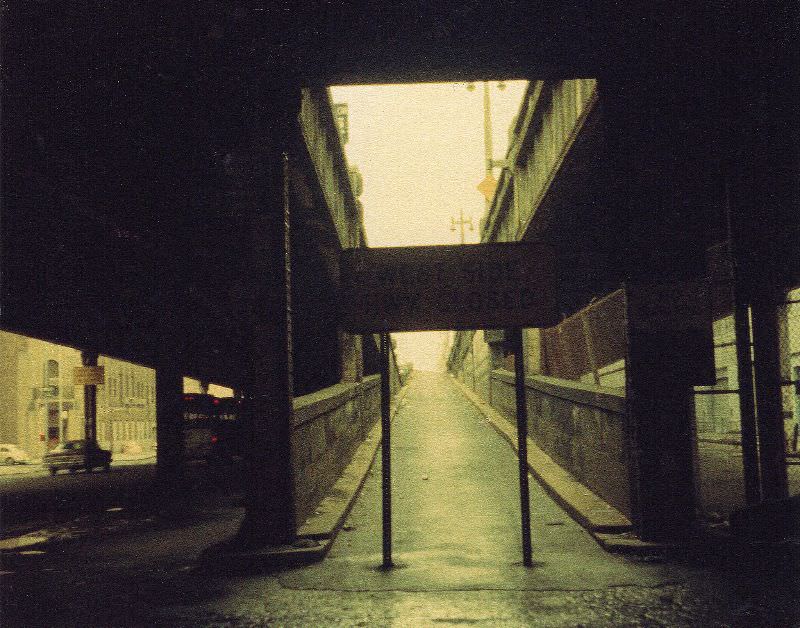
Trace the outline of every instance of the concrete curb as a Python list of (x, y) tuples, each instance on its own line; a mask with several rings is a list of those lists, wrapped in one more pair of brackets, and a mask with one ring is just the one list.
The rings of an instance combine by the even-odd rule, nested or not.
[(330, 539), (337, 533), (350, 511), (354, 498), (359, 492), (372, 466), (381, 441), (381, 427), (379, 423), (372, 428), (367, 436), (355, 453), (350, 463), (332, 488), (330, 493), (322, 500), (315, 511), (298, 530), (298, 537), (315, 540)]
[[(528, 468), (530, 473), (553, 499), (607, 551), (617, 553), (653, 554), (681, 547), (677, 545), (642, 541), (634, 536), (632, 523), (623, 514), (594, 493), (556, 463), (528, 437)], [(516, 426), (503, 415), (490, 406), (462, 383), (454, 379), (455, 383), (464, 395), (486, 418), (490, 424), (511, 446), (514, 451), (518, 453)]]
[[(372, 428), (366, 438), (355, 452), (351, 461), (326, 497), (320, 503), (315, 511), (299, 529), (298, 534), (299, 539), (334, 539), (343, 525), (368, 475), (381, 444), (381, 426), (379, 420)], [(391, 417), (394, 418), (408, 389), (408, 385), (404, 385), (396, 394), (391, 405)]]
[[(320, 503), (315, 511), (298, 530), (297, 540), (291, 545), (266, 547), (253, 550), (240, 550), (229, 544), (221, 544), (210, 547), (201, 554), (202, 561), (238, 572), (298, 566), (320, 561), (326, 556), (348, 516), (365, 482), (381, 444), (381, 424), (379, 419), (372, 428), (329, 493)], [(396, 394), (392, 400), (391, 415), (393, 420), (408, 389), (407, 383)]]

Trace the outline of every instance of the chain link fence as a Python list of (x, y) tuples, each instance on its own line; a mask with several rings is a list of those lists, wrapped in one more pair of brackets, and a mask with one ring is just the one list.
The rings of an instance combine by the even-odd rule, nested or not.
[(626, 349), (625, 316), (625, 290), (619, 289), (602, 298), (592, 302), (585, 308), (555, 326), (542, 331), (542, 365), (544, 374), (564, 379), (589, 381), (599, 385), (614, 387), (624, 386), (624, 361)]

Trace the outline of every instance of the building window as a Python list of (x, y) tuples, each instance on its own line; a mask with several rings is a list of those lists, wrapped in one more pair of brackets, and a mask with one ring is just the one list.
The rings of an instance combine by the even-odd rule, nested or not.
[(56, 385), (58, 380), (59, 374), (59, 365), (58, 361), (52, 359), (47, 361), (46, 366), (46, 371), (45, 376), (46, 384), (51, 385)]

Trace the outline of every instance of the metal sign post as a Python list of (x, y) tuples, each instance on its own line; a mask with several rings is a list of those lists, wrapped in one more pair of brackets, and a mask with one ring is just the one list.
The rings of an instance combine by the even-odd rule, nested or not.
[(381, 441), (382, 463), (382, 525), (383, 547), (383, 568), (392, 567), (391, 529), (391, 488), (390, 439), (390, 353), (389, 334), (383, 331), (380, 335), (381, 365), (381, 419), (382, 437)]
[(379, 333), (381, 354), (382, 486), (383, 568), (392, 568), (391, 540), (390, 393), (389, 369), (390, 351), (388, 331), (405, 331), (514, 328), (511, 334), (515, 358), (523, 562), (525, 566), (532, 566), (531, 549), (529, 491), (527, 468), (527, 417), (521, 328), (527, 327), (550, 327), (559, 321), (556, 255), (549, 245), (531, 242), (505, 242), (468, 245), (345, 249), (340, 255), (339, 326), (343, 331), (360, 334)]
[(521, 517), (523, 564), (527, 567), (532, 566), (532, 551), (530, 525), (530, 512), (527, 458), (527, 410), (525, 386), (525, 376), (522, 331), (519, 327), (510, 331), (512, 350), (514, 355), (518, 453)]
[[(84, 418), (85, 422), (84, 431), (86, 440), (96, 442), (97, 438), (97, 383), (103, 383), (104, 371), (98, 364), (98, 353), (90, 350), (83, 350), (81, 356), (83, 367), (79, 372), (77, 368), (75, 374), (79, 378), (83, 377), (85, 382), (84, 389)], [(59, 426), (63, 424), (63, 419), (59, 415)]]

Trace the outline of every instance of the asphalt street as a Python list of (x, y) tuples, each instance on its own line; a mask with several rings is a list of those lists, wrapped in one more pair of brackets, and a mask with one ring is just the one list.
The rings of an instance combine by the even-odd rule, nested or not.
[[(89, 473), (79, 471), (72, 474), (63, 471), (52, 477), (45, 469), (28, 468), (26, 473), (4, 476), (0, 482), (0, 518), (2, 537), (11, 536), (47, 525), (68, 523), (71, 518), (82, 516), (96, 516), (107, 508), (121, 506), (145, 510), (158, 505), (151, 502), (157, 473), (152, 459), (113, 462), (110, 472), (96, 471)], [(204, 464), (191, 464), (186, 467), (184, 487), (188, 496), (194, 496), (194, 488), (199, 487), (201, 494), (221, 489), (229, 490), (235, 485), (238, 489), (240, 468), (211, 468)]]
[[(24, 464), (4, 465), (0, 466), (0, 488), (14, 485), (23, 477), (42, 477), (51, 475), (48, 470), (39, 460)], [(155, 454), (127, 457), (121, 457), (124, 455), (116, 454), (112, 461), (112, 467), (118, 467), (148, 465), (155, 465)], [(61, 474), (66, 473), (62, 471)]]
[(747, 564), (734, 557), (729, 561), (693, 555), (627, 557), (607, 554), (533, 482), (531, 486), (534, 567), (521, 565), (516, 463), (511, 450), (445, 376), (417, 373), (393, 424), (394, 569), (381, 569), (380, 456), (328, 557), (319, 564), (263, 574), (231, 575), (196, 559), (206, 547), (233, 534), (242, 516), (234, 491), (204, 491), (201, 485), (190, 495), (176, 496), (170, 507), (140, 512), (115, 507), (63, 524), (49, 543), (4, 552), (1, 577), (3, 626), (257, 626), (789, 626), (800, 625), (798, 569), (773, 557)]

